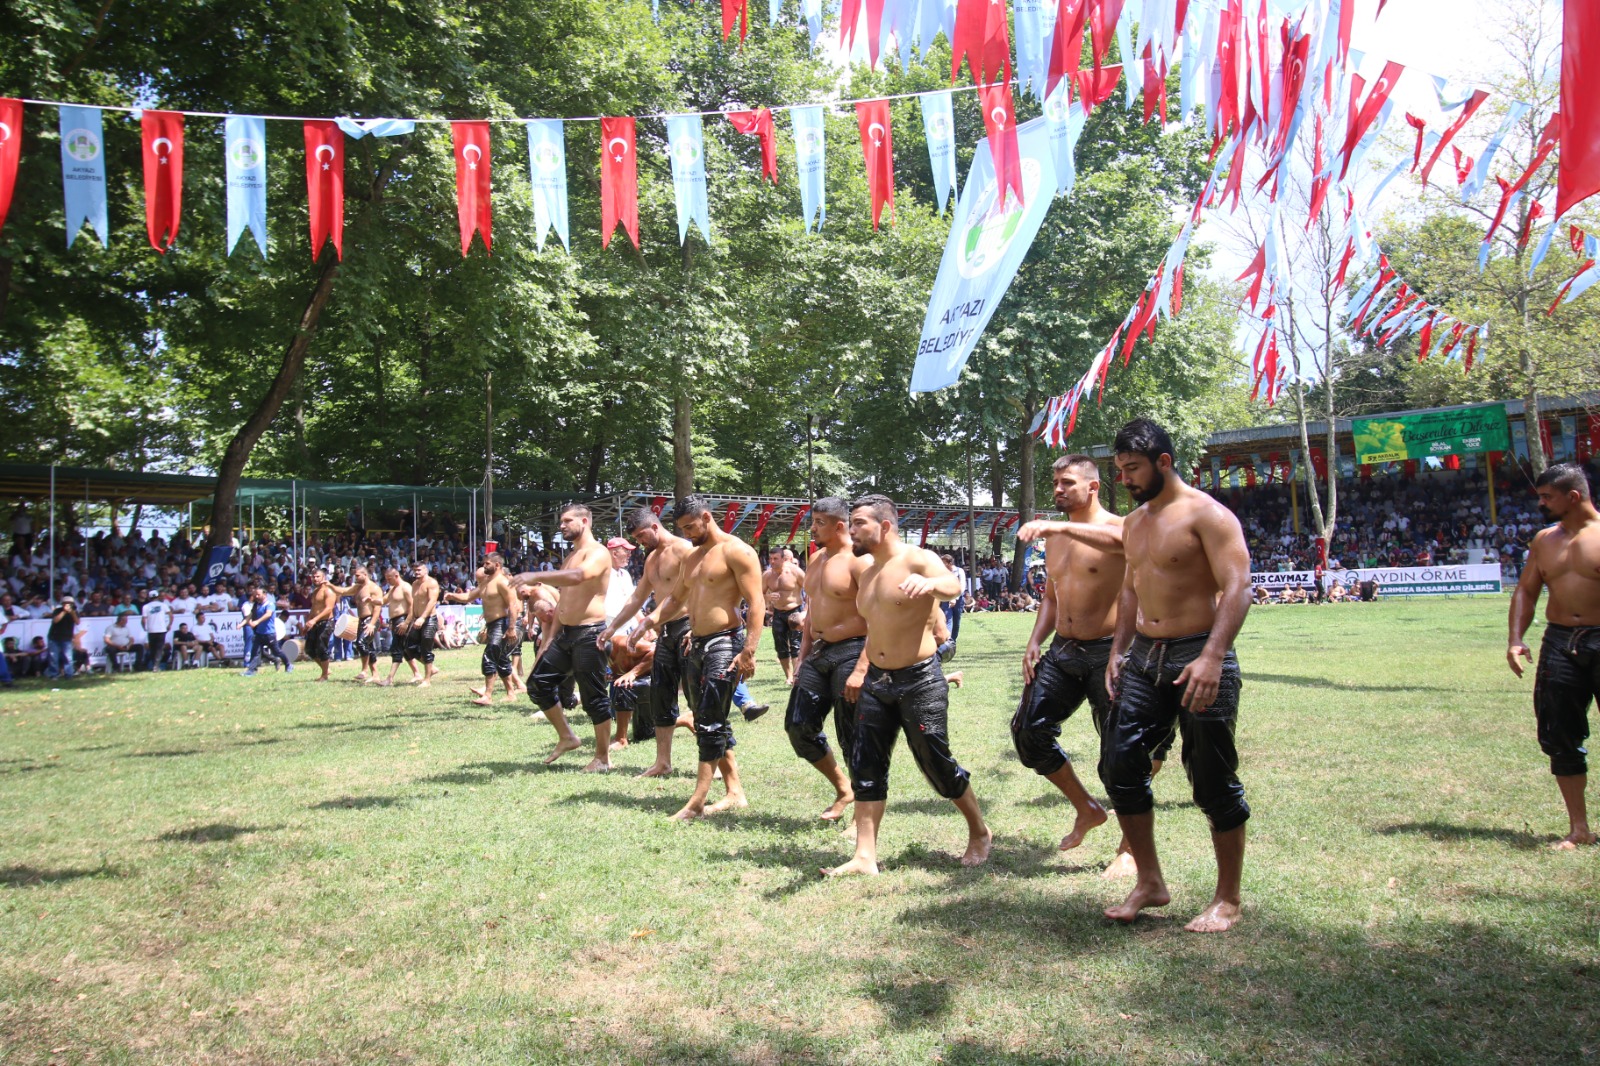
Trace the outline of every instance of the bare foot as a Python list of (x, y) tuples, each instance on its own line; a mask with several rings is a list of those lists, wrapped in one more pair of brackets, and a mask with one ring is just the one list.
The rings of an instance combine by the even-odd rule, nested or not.
[(986, 828), (980, 837), (970, 837), (968, 846), (961, 859), (961, 865), (968, 867), (974, 867), (985, 863), (989, 857), (994, 834)]
[(480, 698), (469, 701), (474, 705), (487, 707), (493, 705), (493, 700), (485, 696), (480, 696)]
[(875, 861), (854, 858), (848, 862), (833, 868), (823, 868), (821, 872), (823, 876), (831, 878), (856, 875), (867, 876), (875, 876), (879, 874), (879, 869)]
[(416, 687), (420, 688), (431, 687), (431, 681), (426, 679), (417, 682)]
[(819, 817), (825, 821), (834, 821), (841, 818), (846, 807), (854, 801), (853, 793), (848, 793), (839, 796)]
[(704, 808), (691, 805), (688, 805), (672, 816), (670, 820), (683, 821), (685, 822), (702, 819), (706, 816), (706, 812)]
[(584, 773), (603, 773), (610, 772), (612, 767), (608, 759), (597, 757), (582, 769)]
[(946, 676), (946, 682), (958, 689), (962, 687), (964, 680), (964, 671), (957, 671)]
[(1103, 879), (1113, 879), (1137, 876), (1137, 865), (1131, 853), (1127, 852), (1119, 852), (1101, 875)]
[(1078, 814), (1071, 831), (1062, 839), (1058, 850), (1067, 851), (1079, 846), (1089, 831), (1107, 822), (1107, 814), (1101, 805), (1090, 799), (1087, 810)]
[(636, 778), (647, 778), (662, 777), (670, 775), (672, 769), (670, 765), (655, 763), (637, 775)]
[(487, 684), (482, 688), (469, 687), (469, 692), (475, 697), (483, 697), (487, 695), (488, 688)]
[(554, 763), (559, 757), (568, 752), (581, 748), (582, 742), (574, 735), (569, 737), (558, 740), (558, 744), (552, 752), (544, 761), (546, 765)]
[(1594, 845), (1597, 840), (1596, 834), (1589, 831), (1575, 830), (1566, 837), (1550, 846), (1555, 850), (1575, 850), (1579, 847)]
[(322, 676), (313, 679), (314, 682), (321, 683), (326, 682), (330, 679), (326, 676)]
[(392, 680), (388, 679), (384, 679), (377, 682), (380, 687), (392, 687)]
[(743, 792), (730, 793), (721, 800), (707, 807), (704, 812), (708, 815), (712, 815), (724, 812), (731, 809), (740, 809), (748, 807), (748, 799)]
[(1131, 924), (1138, 916), (1141, 910), (1147, 907), (1159, 907), (1167, 905), (1170, 901), (1170, 895), (1164, 883), (1158, 882), (1152, 885), (1141, 882), (1136, 885), (1122, 904), (1104, 909), (1104, 913), (1109, 918)]
[(363, 683), (368, 680), (365, 672), (361, 672), (354, 676), (352, 680), (358, 683)]
[(629, 743), (625, 738), (619, 738), (612, 741), (609, 747), (610, 751), (619, 751), (628, 747)]
[(1185, 926), (1187, 931), (1208, 933), (1228, 931), (1237, 923), (1241, 915), (1241, 907), (1236, 903), (1215, 899), (1203, 912)]

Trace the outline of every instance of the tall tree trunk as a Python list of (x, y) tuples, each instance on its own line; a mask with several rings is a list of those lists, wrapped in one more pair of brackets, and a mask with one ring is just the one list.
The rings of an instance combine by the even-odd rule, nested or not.
[(427, 479), (429, 434), (428, 429), (431, 425), (431, 369), (433, 350), (433, 335), (431, 329), (431, 318), (425, 306), (419, 338), (418, 361), (417, 410), (411, 424), (414, 428), (414, 440), (412, 466), (409, 480), (416, 485), (422, 483)]
[(295, 456), (301, 476), (309, 478), (312, 472), (313, 461), (307, 444), (305, 432), (305, 412), (306, 402), (304, 381), (297, 381), (294, 390), (294, 399), (292, 416)]
[[(1037, 439), (1025, 430), (1014, 443), (1019, 461), (1019, 485), (1016, 497), (1019, 516), (1018, 528), (1035, 518), (1036, 491), (1034, 470)], [(1012, 578), (1014, 587), (1021, 588), (1025, 577), (1025, 561), (1028, 547), (1017, 541), (1012, 566)], [(1039, 401), (1035, 391), (1030, 390), (1024, 406), (1022, 424), (1026, 426), (1031, 424), (1039, 409)]]
[(606, 445), (604, 430), (609, 409), (614, 405), (609, 398), (602, 402), (600, 414), (596, 422), (595, 439), (590, 451), (590, 455), (583, 488), (586, 495), (593, 496), (597, 494), (601, 468), (603, 464)]
[[(220, 465), (214, 495), (210, 530), (203, 550), (199, 553), (195, 580), (202, 580), (206, 573), (206, 561), (213, 547), (231, 546), (237, 506), (237, 493), (244, 469), (254, 447), (270, 425), (290, 392), (303, 366), (322, 313), (330, 299), (339, 270), (339, 260), (330, 257), (321, 269), (282, 357), (279, 370), (264, 396), (229, 442)], [(409, 151), (409, 145), (403, 142), (384, 162), (373, 179), (357, 220), (380, 203), (385, 189), (402, 157)]]
[(673, 440), (674, 490), (676, 499), (682, 500), (695, 492), (694, 466), (692, 451), (692, 426), (693, 400), (680, 358), (675, 360), (675, 374), (676, 382), (673, 405)]
[[(1524, 339), (1519, 343), (1519, 367), (1523, 375), (1525, 384), (1524, 401), (1524, 423), (1527, 448), (1533, 475), (1536, 479), (1547, 468), (1548, 460), (1544, 450), (1541, 428), (1541, 412), (1531, 351)], [(1522, 318), (1524, 338), (1531, 327), (1528, 298), (1527, 292), (1523, 290), (1518, 295), (1518, 310)]]
[(987, 442), (988, 474), (992, 505), (996, 508), (1004, 508), (1005, 471), (998, 437), (991, 436)]

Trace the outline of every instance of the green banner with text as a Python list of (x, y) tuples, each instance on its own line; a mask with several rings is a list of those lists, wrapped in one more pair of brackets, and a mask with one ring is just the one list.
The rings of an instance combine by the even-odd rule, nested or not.
[(1363, 465), (1426, 458), (1510, 450), (1510, 436), (1504, 404), (1496, 403), (1442, 411), (1351, 420), (1356, 460)]

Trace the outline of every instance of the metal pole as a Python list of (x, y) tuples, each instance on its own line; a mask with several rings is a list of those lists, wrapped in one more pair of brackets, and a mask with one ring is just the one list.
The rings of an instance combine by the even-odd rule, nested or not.
[(413, 532), (412, 555), (412, 561), (414, 566), (419, 560), (417, 539), (418, 541), (418, 535), (417, 496), (414, 492), (413, 497)]
[(477, 527), (477, 488), (471, 491), (469, 517), (469, 561), (472, 573), (476, 574), (478, 528)]
[(493, 527), (493, 452), (492, 429), (493, 422), (492, 409), (492, 369), (486, 372), (485, 439), (485, 455), (486, 459), (484, 487), (485, 496), (483, 508), (484, 518), (484, 528), (492, 537)]
[(84, 564), (84, 576), (87, 581), (89, 574), (89, 547), (86, 532), (89, 525), (89, 510), (90, 504), (89, 479), (85, 477), (85, 498), (84, 520), (81, 526), (85, 534), (83, 538)]
[(1494, 475), (1495, 475), (1493, 453), (1486, 453), (1489, 514), (1491, 525), (1498, 525), (1497, 514)]
[(47, 518), (47, 535), (49, 539), (50, 576), (49, 581), (49, 599), (53, 605), (55, 601), (54, 589), (56, 573), (55, 544), (56, 492), (56, 463), (51, 463), (50, 492), (50, 509)]
[(972, 576), (976, 568), (975, 543), (975, 526), (974, 487), (972, 471), (971, 444), (969, 439), (966, 451), (967, 481), (969, 512), (968, 518), (967, 541), (968, 553), (966, 571), (968, 587), (963, 589), (963, 594), (971, 588)]
[(297, 513), (297, 482), (291, 479), (291, 517), (290, 539), (291, 559), (296, 577), (298, 580), (300, 565), (298, 560), (293, 558), (296, 552), (297, 539), (296, 535), (297, 525), (296, 519)]

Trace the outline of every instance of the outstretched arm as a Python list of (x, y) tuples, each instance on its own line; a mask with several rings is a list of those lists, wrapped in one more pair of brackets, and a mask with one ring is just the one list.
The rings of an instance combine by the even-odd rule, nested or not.
[(1124, 553), (1122, 528), (1120, 524), (1099, 524), (1064, 521), (1035, 520), (1023, 525), (1017, 533), (1017, 539), (1025, 544), (1037, 538), (1056, 536), (1077, 541), (1106, 552), (1120, 555)]
[(899, 590), (910, 596), (932, 595), (938, 601), (947, 601), (960, 596), (963, 591), (961, 581), (936, 555), (924, 549), (911, 549), (908, 560), (909, 575), (899, 586)]

